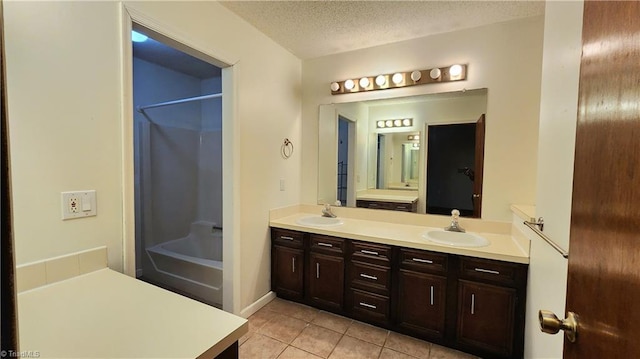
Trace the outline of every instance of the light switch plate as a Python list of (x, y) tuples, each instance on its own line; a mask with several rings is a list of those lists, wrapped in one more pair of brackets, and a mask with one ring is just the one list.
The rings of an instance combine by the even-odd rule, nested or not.
[(62, 220), (88, 217), (97, 215), (96, 204), (96, 190), (85, 190), (83, 191), (77, 191), (61, 192), (61, 198)]

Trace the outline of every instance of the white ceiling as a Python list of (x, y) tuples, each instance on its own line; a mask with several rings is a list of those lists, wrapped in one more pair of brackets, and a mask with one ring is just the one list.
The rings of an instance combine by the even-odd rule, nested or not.
[(526, 17), (536, 16), (544, 13), (544, 1), (521, 0), (501, 1), (485, 1), (481, 0), (465, 1), (433, 1), (429, 0), (413, 1), (310, 1), (306, 0), (294, 1), (263, 1), (221, 1), (221, 4), (239, 16), (301, 59), (307, 59), (422, 37), (434, 34), (448, 32)]

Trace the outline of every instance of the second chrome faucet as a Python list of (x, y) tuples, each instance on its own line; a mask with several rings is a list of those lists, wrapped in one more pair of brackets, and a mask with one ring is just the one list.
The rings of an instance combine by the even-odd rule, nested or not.
[(458, 209), (454, 209), (451, 211), (452, 219), (451, 217), (452, 220), (450, 225), (444, 228), (445, 231), (460, 232), (464, 233), (465, 229), (460, 226), (458, 222), (459, 217), (460, 213)]

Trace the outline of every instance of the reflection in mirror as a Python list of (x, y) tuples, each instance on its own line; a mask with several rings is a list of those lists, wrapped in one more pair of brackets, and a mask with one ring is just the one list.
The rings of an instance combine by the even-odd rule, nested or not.
[[(480, 89), (446, 93), (348, 103), (321, 105), (319, 110), (318, 202), (334, 204), (338, 199), (338, 131), (340, 118), (348, 118), (353, 127), (352, 140), (349, 145), (349, 174), (346, 201), (340, 201), (342, 205), (424, 213), (444, 213), (448, 207), (458, 206), (465, 215), (480, 217), (483, 165), (482, 156), (476, 156), (484, 151), (484, 121), (480, 127), (475, 124), (487, 110), (487, 89)], [(434, 129), (458, 124), (469, 124), (478, 129), (473, 135), (474, 141), (462, 139), (443, 141), (457, 144), (444, 149), (429, 146), (431, 142), (437, 143), (432, 136), (439, 137)], [(412, 126), (400, 128), (378, 128), (375, 123), (400, 118), (412, 118)], [(437, 162), (433, 157), (439, 153), (451, 166), (428, 170), (429, 161)], [(440, 201), (436, 191), (460, 200), (452, 204)], [(459, 156), (457, 152), (473, 148), (473, 153)], [(432, 175), (443, 172), (439, 183)], [(454, 183), (464, 184), (464, 190)], [(468, 175), (475, 174), (473, 179)]]

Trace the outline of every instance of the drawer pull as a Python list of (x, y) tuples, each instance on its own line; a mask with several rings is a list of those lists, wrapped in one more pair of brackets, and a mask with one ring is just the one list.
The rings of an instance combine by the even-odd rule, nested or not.
[(377, 309), (377, 306), (371, 304), (363, 303), (365, 302), (360, 302), (359, 305), (365, 307), (373, 309)]
[(472, 294), (471, 297), (471, 314), (473, 315), (475, 311), (475, 294)]
[(404, 206), (397, 206), (396, 209), (405, 209), (408, 207)]
[(379, 253), (374, 251), (366, 250), (365, 251), (364, 249), (360, 251), (361, 253), (371, 255), (378, 256), (379, 254)]
[(317, 261), (316, 266), (316, 278), (320, 279), (319, 278), (320, 274), (319, 266), (319, 264)]
[(475, 268), (474, 270), (478, 272), (493, 274), (498, 275), (501, 273), (498, 271), (485, 269), (479, 268)]
[(379, 279), (375, 276), (369, 275), (362, 273), (361, 272), (360, 276), (367, 279), (375, 280)]
[(280, 236), (281, 239), (293, 241), (294, 239), (293, 237), (287, 236)]
[(320, 246), (332, 248), (333, 246), (333, 245), (328, 243), (318, 242), (317, 245)]
[(413, 261), (421, 263), (433, 264), (433, 262), (434, 261), (425, 259), (417, 258), (412, 258)]
[(292, 257), (292, 272), (295, 273), (295, 257)]
[(433, 306), (434, 304), (434, 286), (430, 286), (430, 305)]

